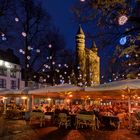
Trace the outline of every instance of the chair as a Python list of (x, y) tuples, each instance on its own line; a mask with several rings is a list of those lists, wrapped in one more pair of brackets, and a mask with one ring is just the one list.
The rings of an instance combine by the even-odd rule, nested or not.
[(99, 127), (96, 122), (96, 116), (94, 115), (89, 115), (88, 118), (89, 118), (86, 123), (87, 126), (91, 126), (92, 128), (92, 130), (96, 130), (97, 127)]
[(59, 119), (59, 127), (64, 126), (65, 126), (66, 129), (68, 126), (71, 126), (71, 121), (69, 115), (68, 117), (66, 113), (59, 113), (58, 117)]
[(43, 112), (31, 112), (30, 115), (30, 123), (28, 124), (31, 124), (33, 120), (39, 120), (40, 124), (40, 126), (41, 128), (43, 124), (45, 127), (45, 116)]
[(140, 120), (138, 120), (134, 115), (131, 119), (132, 123), (132, 129), (136, 130), (137, 132), (140, 128)]
[(79, 129), (77, 128), (82, 127), (82, 129), (85, 124), (86, 128), (88, 126), (92, 127), (92, 130), (96, 130), (96, 128), (99, 128), (99, 123), (100, 122), (96, 121), (96, 116), (94, 115), (81, 114), (77, 114), (76, 119), (76, 129)]

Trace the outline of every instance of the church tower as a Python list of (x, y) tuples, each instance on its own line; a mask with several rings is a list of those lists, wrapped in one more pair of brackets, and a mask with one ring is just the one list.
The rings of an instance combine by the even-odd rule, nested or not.
[(93, 74), (90, 76), (90, 80), (91, 82), (92, 80), (91, 85), (95, 86), (93, 85), (99, 85), (100, 83), (100, 57), (98, 55), (98, 48), (96, 46), (95, 42), (93, 42), (90, 50), (92, 51), (92, 55), (90, 56), (92, 56), (91, 65), (89, 67), (91, 70), (90, 74), (91, 73)]
[(76, 75), (78, 83), (79, 84), (82, 86), (84, 83), (83, 83), (85, 80), (85, 75), (86, 77), (85, 72), (85, 35), (80, 25), (76, 36)]
[(80, 25), (77, 33), (76, 36), (76, 62), (75, 75), (77, 83), (77, 85), (82, 86), (95, 86), (100, 84), (100, 57), (98, 55), (98, 50), (94, 41), (90, 49), (85, 47), (85, 35)]

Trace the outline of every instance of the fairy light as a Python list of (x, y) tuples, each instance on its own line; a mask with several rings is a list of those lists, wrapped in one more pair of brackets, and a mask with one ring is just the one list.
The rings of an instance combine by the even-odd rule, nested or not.
[(30, 46), (28, 46), (28, 50), (32, 50), (34, 49)]
[(119, 25), (123, 25), (127, 22), (128, 18), (126, 15), (121, 15), (118, 20)]
[(18, 22), (19, 20), (19, 18), (15, 17), (15, 21)]
[(29, 61), (31, 57), (29, 56), (27, 56), (27, 58)]
[(25, 37), (28, 35), (24, 32), (22, 32), (22, 36)]
[(55, 65), (55, 62), (52, 62), (53, 65)]
[(29, 68), (29, 64), (27, 64), (27, 68)]
[(50, 44), (47, 46), (50, 48), (52, 48), (52, 45)]
[(61, 64), (58, 64), (58, 67), (61, 67)]
[(40, 49), (36, 49), (36, 52), (39, 53), (40, 53)]

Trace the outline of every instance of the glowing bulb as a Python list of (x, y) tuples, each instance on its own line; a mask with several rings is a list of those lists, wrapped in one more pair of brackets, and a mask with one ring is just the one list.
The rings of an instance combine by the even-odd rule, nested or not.
[(129, 55), (127, 53), (125, 57), (128, 58), (129, 58)]
[(120, 42), (121, 45), (125, 45), (127, 40), (127, 38), (126, 37), (122, 37), (119, 42)]
[(16, 17), (15, 20), (17, 22), (20, 20)]
[(25, 37), (28, 35), (24, 32), (22, 32), (22, 36)]
[(27, 56), (27, 58), (29, 61), (31, 57), (29, 56)]
[(2, 40), (5, 41), (7, 38), (4, 36), (2, 36)]
[(50, 44), (47, 46), (50, 48), (52, 48), (52, 45)]
[(35, 51), (38, 53), (40, 53), (40, 50), (38, 49)]
[(61, 64), (58, 64), (58, 67), (61, 67)]
[(118, 20), (119, 25), (123, 25), (127, 22), (128, 18), (126, 15), (121, 15)]

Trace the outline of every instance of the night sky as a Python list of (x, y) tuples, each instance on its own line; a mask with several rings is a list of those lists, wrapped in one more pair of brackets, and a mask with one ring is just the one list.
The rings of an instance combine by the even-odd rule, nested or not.
[(55, 25), (55, 26), (59, 28), (60, 32), (64, 37), (66, 39), (67, 47), (68, 48), (72, 50), (75, 50), (75, 36), (78, 29), (78, 25), (74, 22), (73, 17), (71, 10), (72, 5), (74, 4), (76, 0), (59, 0), (59, 2), (56, 2), (56, 0), (42, 0), (44, 8), (48, 11), (51, 16), (52, 20)]

